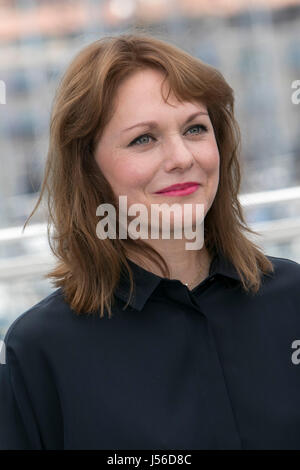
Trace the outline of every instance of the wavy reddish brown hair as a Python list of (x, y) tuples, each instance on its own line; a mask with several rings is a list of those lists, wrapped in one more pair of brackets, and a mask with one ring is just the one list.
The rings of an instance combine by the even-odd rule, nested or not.
[(111, 187), (95, 162), (94, 149), (114, 111), (114, 100), (117, 89), (124, 80), (140, 68), (151, 67), (164, 73), (169, 92), (163, 98), (167, 102), (171, 89), (179, 101), (198, 100), (206, 104), (214, 130), (220, 156), (220, 178), (216, 197), (205, 219), (204, 244), (211, 255), (220, 252), (232, 262), (239, 274), (245, 291), (255, 293), (260, 289), (261, 272), (266, 274), (274, 270), (273, 265), (260, 248), (247, 238), (243, 232), (258, 234), (247, 226), (238, 198), (241, 176), (239, 159), (241, 146), (239, 127), (234, 116), (234, 92), (218, 70), (167, 42), (141, 34), (125, 34), (120, 36), (102, 38), (85, 47), (69, 65), (60, 83), (54, 99), (51, 118), (49, 147), (44, 176), (38, 201), (25, 223), (24, 228), (46, 194), (48, 209), (48, 237), (51, 249), (57, 259), (57, 265), (44, 276), (52, 279), (55, 286), (62, 288), (66, 300), (76, 313), (99, 312), (102, 318), (106, 309), (110, 318), (114, 297), (114, 291), (120, 279), (121, 270), (125, 270), (130, 280), (130, 294), (126, 308), (134, 290), (133, 276), (125, 254), (126, 247), (134, 248), (134, 252), (157, 263), (164, 277), (171, 277), (164, 258), (141, 239), (99, 239), (96, 233), (97, 218), (96, 209), (101, 203), (112, 203), (117, 209), (117, 202)]

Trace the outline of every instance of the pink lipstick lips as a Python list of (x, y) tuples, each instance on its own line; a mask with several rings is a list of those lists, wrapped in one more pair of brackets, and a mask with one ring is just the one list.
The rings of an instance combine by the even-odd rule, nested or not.
[(199, 183), (193, 182), (187, 182), (189, 183), (176, 184), (165, 188), (155, 193), (156, 194), (161, 194), (169, 196), (182, 196), (190, 194), (194, 192), (198, 189), (199, 185)]

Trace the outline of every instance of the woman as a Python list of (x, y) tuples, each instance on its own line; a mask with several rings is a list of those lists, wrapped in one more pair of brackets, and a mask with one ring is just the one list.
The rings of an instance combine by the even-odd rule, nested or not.
[[(70, 65), (58, 89), (52, 113), (48, 159), (40, 197), (30, 218), (47, 192), (50, 226), (55, 230), (49, 243), (59, 262), (48, 277), (53, 279), (57, 290), (14, 320), (5, 337), (6, 363), (0, 370), (0, 400), (1, 406), (0, 449), (227, 449), (300, 448), (300, 377), (297, 351), (300, 334), (300, 265), (294, 261), (265, 255), (243, 232), (250, 232), (237, 197), (240, 185), (240, 134), (234, 115), (234, 93), (219, 71), (166, 42), (141, 35), (122, 35), (98, 40), (81, 51)], [(159, 226), (158, 237), (138, 238), (128, 229), (127, 236), (105, 237), (97, 225), (101, 210), (114, 207), (117, 215), (124, 214), (120, 197), (125, 197), (129, 208), (136, 204), (147, 212), (142, 224), (150, 228), (152, 221), (149, 215), (155, 204), (165, 204), (161, 217), (170, 216), (171, 237), (164, 237), (163, 225)], [(191, 209), (189, 228), (203, 227), (201, 248), (186, 249), (187, 237), (172, 237), (179, 222), (185, 222), (182, 210), (185, 204)], [(166, 191), (168, 187), (188, 183), (189, 189)], [(128, 211), (126, 222), (133, 223), (134, 210)], [(117, 234), (125, 224), (117, 218)], [(165, 210), (175, 203), (175, 212)], [(202, 219), (197, 211), (202, 208)]]

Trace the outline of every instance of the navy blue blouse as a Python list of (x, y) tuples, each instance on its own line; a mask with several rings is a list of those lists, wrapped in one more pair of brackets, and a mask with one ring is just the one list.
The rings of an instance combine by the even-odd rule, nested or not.
[(274, 274), (262, 275), (262, 286), (257, 295), (245, 293), (236, 269), (220, 254), (213, 259), (208, 277), (191, 291), (182, 282), (157, 276), (130, 261), (136, 283), (135, 296), (129, 307), (123, 309), (128, 299), (129, 281), (123, 274), (116, 292), (112, 319), (91, 314), (76, 315), (64, 299), (62, 290), (58, 289), (22, 314), (11, 324), (5, 336), (6, 362), (0, 366), (0, 449), (273, 449), (300, 449), (300, 264), (291, 260), (268, 256), (276, 268)]

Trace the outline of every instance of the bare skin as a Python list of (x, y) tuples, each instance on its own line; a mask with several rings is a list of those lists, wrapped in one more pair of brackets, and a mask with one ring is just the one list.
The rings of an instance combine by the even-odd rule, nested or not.
[[(164, 77), (158, 70), (146, 69), (137, 72), (123, 81), (116, 93), (116, 107), (113, 115), (103, 132), (95, 152), (95, 160), (117, 196), (126, 195), (128, 207), (135, 203), (145, 204), (150, 214), (152, 204), (191, 203), (193, 208), (199, 203), (204, 204), (204, 217), (214, 201), (219, 182), (219, 153), (213, 127), (205, 104), (198, 102), (179, 102), (171, 91), (169, 103), (165, 103), (161, 95), (161, 83)], [(151, 239), (144, 240), (163, 256), (170, 270), (170, 279), (179, 279), (183, 284), (192, 282), (191, 289), (208, 276), (211, 260), (205, 246), (197, 250), (186, 250), (186, 242), (193, 241), (184, 237), (180, 239)], [(195, 192), (184, 196), (170, 196), (156, 193), (163, 188), (175, 184), (190, 181), (199, 182), (199, 187)], [(150, 260), (138, 259), (136, 253), (128, 251), (127, 255), (131, 260), (161, 277), (162, 274)], [(145, 121), (155, 121), (155, 127), (148, 124), (135, 126)]]

